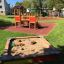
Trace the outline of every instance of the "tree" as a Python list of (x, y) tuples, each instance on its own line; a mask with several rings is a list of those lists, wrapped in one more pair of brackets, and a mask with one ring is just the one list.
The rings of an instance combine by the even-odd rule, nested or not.
[(41, 12), (42, 14), (42, 1), (44, 0), (32, 0), (32, 4), (31, 5), (32, 7), (31, 8), (35, 9), (36, 12), (39, 13)]
[(64, 2), (63, 4), (62, 0), (56, 0), (55, 4), (55, 8), (58, 10), (61, 10), (64, 6)]
[(16, 5), (22, 5), (22, 2), (16, 2), (15, 6)]
[(31, 4), (29, 0), (23, 0), (22, 5), (26, 8), (30, 8), (31, 6)]
[(64, 6), (64, 0), (45, 0), (45, 4), (44, 5), (48, 7), (46, 8), (53, 9), (54, 6), (57, 10), (58, 10), (62, 9)]
[(64, 0), (46, 0), (44, 6), (47, 6), (48, 9), (53, 9), (55, 6), (56, 9), (59, 13), (60, 14), (62, 8), (64, 8)]
[(25, 7), (26, 8), (30, 8), (31, 4), (29, 0), (23, 0), (23, 2), (16, 2), (15, 6), (16, 5), (21, 5)]

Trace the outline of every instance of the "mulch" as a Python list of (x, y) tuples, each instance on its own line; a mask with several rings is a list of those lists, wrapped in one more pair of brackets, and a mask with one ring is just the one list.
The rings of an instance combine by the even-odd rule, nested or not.
[(64, 20), (64, 18), (58, 17), (40, 17), (40, 20)]
[(56, 25), (55, 23), (41, 23), (43, 22), (39, 23), (39, 26), (41, 26), (36, 29), (30, 28), (30, 29), (27, 27), (19, 27), (17, 26), (18, 27), (12, 26), (10, 26), (5, 29), (6, 30), (12, 32), (21, 32), (31, 34), (40, 35), (47, 36)]

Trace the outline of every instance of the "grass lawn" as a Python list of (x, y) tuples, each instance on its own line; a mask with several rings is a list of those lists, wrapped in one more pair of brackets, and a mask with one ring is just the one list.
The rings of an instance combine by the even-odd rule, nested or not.
[(48, 36), (45, 36), (45, 37), (52, 45), (56, 47), (60, 46), (64, 46), (64, 20), (46, 20), (41, 22), (48, 22), (48, 23), (52, 22), (56, 23), (56, 26)]
[(8, 16), (10, 15), (6, 16), (1, 16), (0, 14), (0, 20), (6, 20), (4, 21), (14, 22), (14, 20), (13, 16)]

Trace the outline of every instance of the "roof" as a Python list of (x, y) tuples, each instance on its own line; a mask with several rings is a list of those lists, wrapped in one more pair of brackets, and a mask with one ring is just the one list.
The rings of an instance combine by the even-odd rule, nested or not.
[(12, 8), (21, 9), (25, 7), (22, 6), (15, 6)]

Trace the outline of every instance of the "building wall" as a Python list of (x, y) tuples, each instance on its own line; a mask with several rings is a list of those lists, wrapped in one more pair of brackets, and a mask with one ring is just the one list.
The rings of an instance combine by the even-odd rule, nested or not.
[[(10, 13), (10, 8), (9, 4), (7, 4), (6, 0), (0, 0), (0, 15), (5, 15)], [(1, 8), (1, 6), (2, 6), (2, 7)]]
[(10, 14), (11, 10), (10, 9), (10, 4), (8, 4), (5, 0), (5, 10), (6, 14)]
[(0, 0), (0, 15), (5, 15), (5, 9), (4, 0)]

